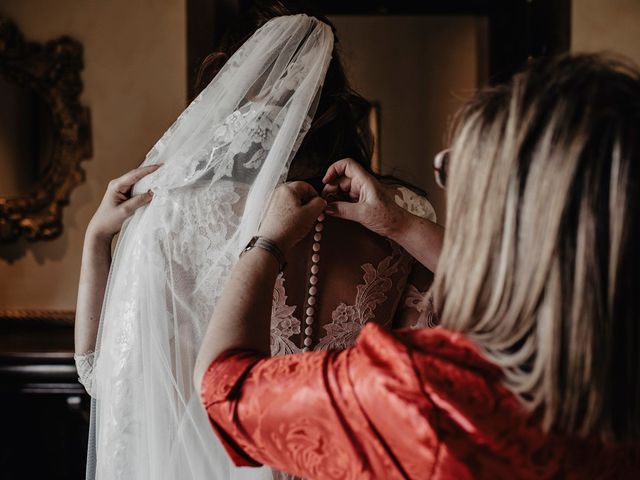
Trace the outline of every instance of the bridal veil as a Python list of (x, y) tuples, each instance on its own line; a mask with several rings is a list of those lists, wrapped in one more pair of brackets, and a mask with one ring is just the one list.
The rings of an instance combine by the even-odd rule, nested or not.
[(191, 381), (195, 359), (211, 314), (242, 246), (254, 235), (273, 189), (286, 178), (289, 165), (313, 118), (333, 47), (333, 35), (329, 26), (307, 15), (278, 17), (264, 24), (229, 60), (215, 78), (189, 106), (149, 152), (143, 164), (165, 164), (138, 184), (133, 193), (153, 189), (154, 200), (135, 214), (123, 228), (116, 249), (103, 308), (94, 369), (92, 435), (95, 442), (95, 477), (102, 480), (271, 478), (269, 469), (237, 469), (231, 464), (211, 428)]

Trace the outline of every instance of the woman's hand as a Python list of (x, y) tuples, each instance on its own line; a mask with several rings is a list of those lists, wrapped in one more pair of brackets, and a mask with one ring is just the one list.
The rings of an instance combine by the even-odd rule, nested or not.
[(330, 215), (359, 223), (381, 236), (388, 237), (399, 244), (430, 271), (435, 271), (442, 248), (444, 229), (437, 224), (411, 214), (395, 203), (393, 195), (390, 190), (379, 182), (352, 159), (343, 159), (333, 164), (328, 170), (323, 180), (326, 185), (323, 191), (323, 196), (342, 192), (350, 198), (351, 202), (338, 201), (329, 203), (325, 211)]
[(120, 230), (125, 220), (129, 217), (139, 208), (149, 203), (154, 196), (151, 190), (142, 194), (131, 196), (132, 187), (140, 180), (149, 174), (157, 170), (161, 165), (157, 164), (137, 168), (128, 172), (120, 177), (110, 181), (105, 194), (87, 229), (87, 235), (99, 239), (110, 241)]
[(330, 166), (323, 180), (325, 184), (323, 196), (341, 193), (348, 195), (351, 201), (335, 201), (328, 204), (326, 213), (332, 216), (357, 222), (383, 237), (396, 238), (410, 220), (405, 210), (397, 205), (390, 190), (379, 182), (360, 165), (352, 159), (342, 159)]
[(285, 254), (296, 244), (306, 236), (313, 226), (317, 218), (323, 211), (326, 206), (326, 201), (320, 197), (312, 186), (304, 182), (298, 181), (284, 184), (275, 190), (264, 218), (260, 226), (258, 235), (263, 236), (275, 242)]

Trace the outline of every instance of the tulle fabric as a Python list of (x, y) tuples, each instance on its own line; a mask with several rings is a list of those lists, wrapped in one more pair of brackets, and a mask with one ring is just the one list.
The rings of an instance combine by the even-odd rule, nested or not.
[(291, 161), (313, 117), (333, 46), (333, 34), (327, 25), (303, 14), (270, 20), (245, 43), (147, 155), (144, 164), (165, 163), (161, 168), (135, 186), (134, 194), (152, 188), (155, 199), (131, 218), (121, 232), (108, 284), (96, 351), (92, 437), (95, 441), (95, 455), (87, 470), (98, 479), (245, 479), (271, 478), (270, 469), (240, 469), (232, 465), (210, 428), (208, 419), (195, 393), (192, 376), (195, 359), (211, 313), (241, 248), (256, 231), (273, 189), (285, 178)]

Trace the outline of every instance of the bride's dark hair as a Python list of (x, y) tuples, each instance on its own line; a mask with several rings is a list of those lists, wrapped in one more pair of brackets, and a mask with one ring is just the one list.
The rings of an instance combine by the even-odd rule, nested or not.
[(304, 180), (323, 175), (329, 165), (339, 159), (346, 157), (352, 158), (369, 170), (372, 150), (372, 138), (368, 122), (368, 117), (371, 107), (370, 103), (350, 88), (339, 54), (339, 44), (335, 28), (328, 18), (302, 2), (257, 1), (223, 36), (219, 50), (207, 56), (200, 67), (196, 80), (196, 92), (200, 91), (208, 84), (237, 49), (259, 28), (273, 18), (286, 15), (305, 14), (314, 17), (330, 26), (334, 34), (335, 40), (331, 59), (320, 96), (316, 113), (311, 126), (292, 163), (289, 173), (289, 180)]

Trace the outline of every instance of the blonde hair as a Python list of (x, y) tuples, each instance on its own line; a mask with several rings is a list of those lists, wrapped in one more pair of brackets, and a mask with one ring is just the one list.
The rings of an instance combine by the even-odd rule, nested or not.
[(640, 290), (631, 280), (640, 275), (640, 72), (626, 61), (605, 55), (565, 56), (533, 64), (507, 86), (482, 92), (464, 109), (452, 143), (449, 177), (446, 236), (432, 291), (442, 327), (464, 333), (478, 344), (489, 360), (503, 368), (506, 384), (531, 411), (541, 411), (545, 428), (572, 434), (597, 436), (615, 440), (637, 440), (640, 436)]

